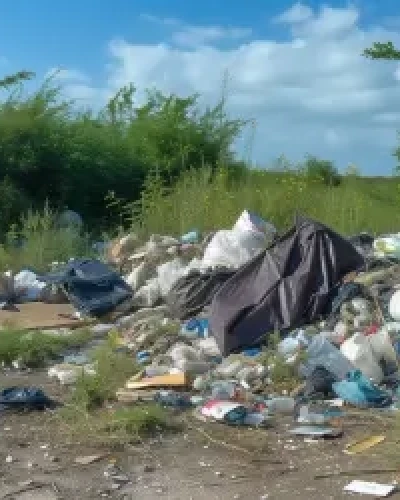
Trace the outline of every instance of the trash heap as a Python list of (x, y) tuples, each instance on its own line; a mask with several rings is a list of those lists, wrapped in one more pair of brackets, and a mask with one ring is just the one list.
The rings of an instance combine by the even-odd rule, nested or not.
[[(152, 399), (166, 406), (193, 408), (197, 417), (238, 425), (269, 425), (275, 414), (295, 415), (296, 424), (291, 433), (316, 437), (340, 435), (343, 406), (386, 408), (394, 411), (400, 408), (398, 366), (400, 341), (400, 235), (386, 235), (375, 239), (365, 233), (346, 239), (320, 223), (304, 217), (297, 217), (293, 226), (287, 233), (280, 236), (274, 226), (245, 210), (231, 230), (221, 230), (203, 237), (195, 230), (179, 238), (155, 235), (143, 246), (134, 234), (110, 243), (104, 259), (73, 260), (43, 277), (25, 270), (15, 276), (5, 275), (0, 293), (0, 302), (56, 301), (60, 294), (75, 307), (81, 317), (96, 318), (96, 324), (90, 327), (95, 337), (103, 337), (113, 331), (121, 345), (143, 369), (116, 393), (119, 400), (128, 404)], [(81, 372), (93, 373), (94, 367), (83, 362), (53, 366), (48, 373), (66, 384), (73, 383)], [(295, 387), (283, 388), (279, 371), (291, 374)]]

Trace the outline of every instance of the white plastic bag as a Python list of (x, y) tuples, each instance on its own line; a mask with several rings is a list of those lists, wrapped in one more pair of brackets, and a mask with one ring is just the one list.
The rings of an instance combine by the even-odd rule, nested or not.
[(236, 269), (239, 268), (265, 249), (267, 245), (271, 243), (276, 233), (275, 227), (258, 216), (250, 213), (246, 209), (238, 219), (231, 230), (225, 230), (217, 231), (205, 249), (202, 268), (213, 268), (218, 266)]
[(16, 293), (17, 293), (19, 302), (31, 302), (39, 300), (42, 292), (46, 285), (45, 283), (38, 280), (37, 276), (34, 272), (27, 270), (23, 270), (14, 276), (14, 285)]
[(171, 261), (165, 263), (157, 267), (157, 271), (158, 279), (161, 295), (164, 297), (166, 297), (177, 280), (183, 276), (186, 272), (186, 266), (180, 258), (176, 258)]
[(221, 230), (216, 233), (206, 248), (203, 257), (203, 268), (213, 268), (218, 266), (236, 269), (242, 266), (266, 248), (267, 242), (265, 235), (259, 232), (235, 230)]
[(358, 369), (368, 378), (379, 384), (383, 378), (383, 372), (373, 352), (370, 344), (366, 336), (361, 333), (356, 333), (341, 345), (340, 349), (344, 356)]
[(269, 239), (271, 242), (277, 231), (275, 227), (270, 223), (266, 221), (259, 216), (248, 211), (249, 210), (244, 210), (240, 217), (238, 219), (233, 227), (233, 230), (260, 232), (266, 236), (268, 241)]

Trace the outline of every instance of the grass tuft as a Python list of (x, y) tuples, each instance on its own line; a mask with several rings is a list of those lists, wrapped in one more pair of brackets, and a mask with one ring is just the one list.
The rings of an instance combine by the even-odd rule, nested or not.
[(68, 349), (82, 346), (90, 340), (92, 334), (87, 330), (79, 330), (66, 335), (58, 335), (36, 331), (29, 331), (12, 328), (8, 328), (0, 331), (0, 363), (6, 366), (11, 366), (14, 361), (18, 361), (24, 366), (32, 368), (37, 368), (45, 366), (47, 362), (57, 359), (60, 355)]

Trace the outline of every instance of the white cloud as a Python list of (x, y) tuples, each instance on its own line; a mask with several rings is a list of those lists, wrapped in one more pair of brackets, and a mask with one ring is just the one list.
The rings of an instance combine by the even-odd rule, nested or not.
[(313, 12), (311, 8), (306, 5), (302, 4), (301, 2), (297, 2), (290, 8), (274, 19), (276, 23), (290, 24), (299, 23), (309, 20), (313, 16)]
[[(170, 34), (176, 42), (141, 45), (120, 40), (111, 42), (109, 46), (110, 58), (108, 88), (114, 90), (131, 80), (139, 90), (154, 86), (165, 92), (174, 92), (184, 95), (200, 92), (204, 103), (215, 103), (221, 94), (224, 73), (228, 71), (230, 76), (227, 90), (228, 108), (232, 116), (255, 119), (257, 127), (253, 145), (253, 158), (259, 163), (264, 164), (283, 153), (295, 160), (301, 159), (307, 152), (334, 160), (342, 167), (353, 161), (367, 172), (378, 172), (380, 167), (388, 174), (395, 164), (391, 154), (397, 142), (396, 133), (400, 115), (400, 72), (394, 63), (367, 60), (361, 56), (362, 50), (376, 41), (391, 40), (400, 47), (400, 34), (378, 25), (366, 30), (359, 25), (359, 12), (355, 7), (335, 8), (324, 6), (315, 12), (304, 4), (298, 3), (277, 18), (283, 29), (288, 29), (289, 40), (276, 40), (265, 37), (244, 42), (238, 39), (240, 34), (231, 32), (231, 41), (237, 37), (236, 43), (224, 49), (218, 43), (223, 36), (227, 37), (231, 28), (201, 27), (183, 27), (181, 21), (169, 19), (166, 23), (174, 31)], [(185, 45), (175, 45), (178, 40)]]
[(189, 47), (194, 47), (224, 40), (235, 40), (249, 37), (252, 33), (251, 28), (233, 27), (227, 27), (215, 25), (207, 26), (192, 25), (176, 18), (162, 18), (148, 14), (141, 14), (141, 19), (149, 22), (167, 27), (173, 28), (174, 30), (171, 35), (171, 41), (178, 45)]

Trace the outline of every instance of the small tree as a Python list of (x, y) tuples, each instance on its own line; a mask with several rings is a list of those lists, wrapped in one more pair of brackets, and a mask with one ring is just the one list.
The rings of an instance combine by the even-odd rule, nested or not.
[(318, 158), (314, 156), (308, 155), (303, 165), (302, 169), (304, 174), (309, 180), (321, 182), (325, 185), (330, 186), (338, 186), (341, 182), (341, 177), (338, 171), (333, 162), (327, 160), (323, 160)]

